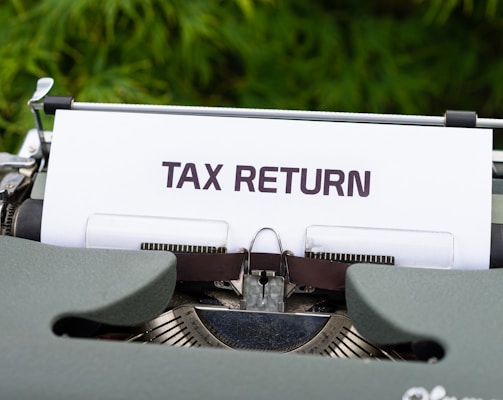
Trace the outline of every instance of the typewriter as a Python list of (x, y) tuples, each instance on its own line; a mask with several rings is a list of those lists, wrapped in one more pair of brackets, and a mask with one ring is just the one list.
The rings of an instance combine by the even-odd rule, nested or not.
[[(358, 130), (377, 125), (387, 134), (415, 127), (453, 128), (456, 135), (503, 127), (503, 121), (480, 118), (474, 113), (450, 111), (438, 117), (112, 104), (79, 103), (70, 97), (49, 95), (53, 79), (41, 78), (28, 105), (36, 121), (17, 154), (0, 153), (1, 287), (0, 395), (4, 398), (172, 398), (176, 399), (307, 398), (436, 400), (445, 399), (503, 399), (502, 371), (503, 285), (503, 156), (491, 148), (484, 194), (474, 196), (488, 208), (481, 217), (468, 208), (453, 214), (454, 226), (469, 238), (462, 241), (448, 232), (358, 227), (316, 223), (306, 228), (302, 216), (316, 194), (336, 197), (340, 201), (364, 201), (380, 178), (374, 170), (294, 168), (280, 157), (289, 147), (276, 149), (277, 164), (251, 164), (262, 157), (248, 135), (235, 129), (261, 130), (258, 124), (279, 121), (290, 134), (299, 124), (320, 122)], [(193, 148), (189, 143), (207, 136), (190, 137), (190, 125), (164, 132), (171, 154), (154, 165), (169, 200), (157, 209), (155, 199), (138, 179), (149, 170), (146, 159), (139, 156), (156, 144), (140, 144), (146, 121), (167, 116), (217, 125), (216, 131), (224, 130), (227, 122), (242, 147), (223, 144), (220, 135)], [(223, 153), (249, 154), (246, 162), (233, 164), (230, 194), (224, 193), (226, 162), (204, 161), (204, 155), (214, 152), (213, 146)], [(473, 191), (470, 170), (447, 169), (450, 176), (461, 175), (462, 190)], [(472, 244), (487, 238), (481, 261), (472, 260)], [(43, 114), (56, 115), (54, 132), (43, 130)], [(365, 222), (375, 210), (357, 209), (351, 217)], [(452, 146), (452, 151), (469, 164), (476, 155)], [(461, 185), (440, 181), (446, 196)], [(193, 163), (178, 155), (186, 146), (188, 157), (204, 154)], [(127, 184), (129, 196), (108, 193)], [(322, 159), (322, 150), (305, 154), (306, 159)], [(245, 192), (251, 197), (241, 205), (234, 199)], [(219, 198), (202, 202), (198, 197), (201, 192)], [(303, 238), (295, 241), (298, 220), (302, 226)], [(270, 194), (279, 195), (273, 212), (265, 209), (274, 202)], [(487, 230), (477, 228), (476, 221), (486, 218)], [(123, 121), (123, 131), (113, 133), (117, 121)], [(154, 210), (170, 209), (170, 219)], [(105, 117), (113, 122), (100, 132)], [(320, 215), (330, 215), (320, 202)], [(409, 223), (419, 226), (425, 215)], [(424, 164), (435, 163), (423, 154)], [(222, 215), (234, 208), (227, 221)], [(377, 158), (384, 165), (390, 158)], [(406, 180), (408, 165), (402, 165)], [(442, 206), (441, 215), (451, 211)], [(426, 195), (419, 203), (429, 203)], [(297, 193), (294, 201), (287, 195)]]

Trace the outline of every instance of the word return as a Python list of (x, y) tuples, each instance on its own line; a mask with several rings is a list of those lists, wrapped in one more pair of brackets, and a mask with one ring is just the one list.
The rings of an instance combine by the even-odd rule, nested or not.
[(371, 171), (360, 171), (354, 170), (344, 171), (340, 169), (312, 169), (297, 167), (289, 167), (267, 166), (258, 167), (251, 165), (236, 165), (228, 168), (232, 168), (232, 182), (227, 182), (223, 179), (230, 179), (228, 174), (220, 176), (221, 171), (227, 169), (224, 164), (213, 165), (209, 163), (200, 164), (169, 161), (163, 161), (162, 166), (167, 168), (166, 187), (176, 189), (189, 188), (197, 190), (222, 190), (226, 188), (231, 188), (236, 192), (281, 193), (285, 194), (300, 193), (307, 195), (362, 197), (369, 197), (371, 189)]

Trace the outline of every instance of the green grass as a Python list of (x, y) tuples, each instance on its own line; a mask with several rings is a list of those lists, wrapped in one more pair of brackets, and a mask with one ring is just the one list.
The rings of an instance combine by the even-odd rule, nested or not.
[(501, 117), (503, 101), (503, 41), (503, 9), (496, 0), (390, 0), (378, 2), (351, 1), (259, 0), (106, 0), (11, 0), (0, 4), (0, 151), (15, 151), (23, 134), (34, 125), (25, 101), (32, 95), (38, 77), (51, 76), (57, 81), (52, 93), (74, 95), (78, 101), (91, 101), (248, 107), (440, 115), (447, 109), (475, 109), (483, 117)]

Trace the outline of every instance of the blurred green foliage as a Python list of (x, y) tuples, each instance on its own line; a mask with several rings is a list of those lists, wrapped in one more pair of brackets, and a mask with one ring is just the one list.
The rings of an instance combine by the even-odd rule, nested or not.
[(33, 93), (38, 77), (51, 76), (57, 81), (52, 94), (72, 94), (79, 101), (93, 101), (298, 109), (440, 115), (447, 109), (475, 109), (483, 117), (503, 117), (503, 6), (496, 0), (385, 0), (378, 2), (355, 0), (308, 1), (302, 0), (105, 0), (9, 0), (0, 3), (0, 149), (14, 151), (22, 136), (34, 123), (25, 102)]

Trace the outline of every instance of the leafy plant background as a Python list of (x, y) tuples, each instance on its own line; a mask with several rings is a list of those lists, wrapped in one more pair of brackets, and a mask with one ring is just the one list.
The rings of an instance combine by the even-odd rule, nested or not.
[(16, 151), (23, 136), (33, 124), (26, 102), (33, 92), (38, 77), (51, 76), (57, 81), (52, 94), (70, 94), (83, 101), (223, 106), (441, 115), (447, 109), (476, 110), (481, 117), (503, 118), (503, 6), (496, 0), (384, 0), (377, 2), (354, 0), (230, 0), (10, 0), (0, 3), (0, 151)]

